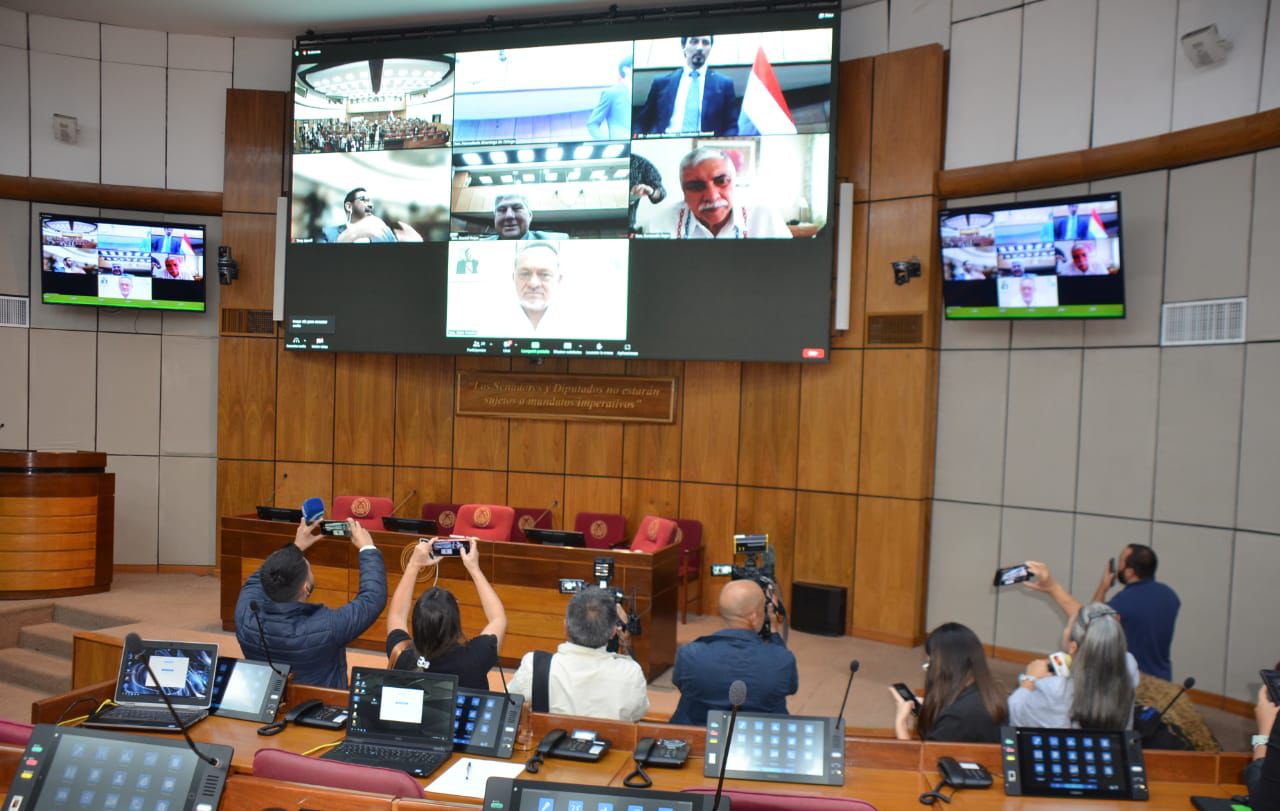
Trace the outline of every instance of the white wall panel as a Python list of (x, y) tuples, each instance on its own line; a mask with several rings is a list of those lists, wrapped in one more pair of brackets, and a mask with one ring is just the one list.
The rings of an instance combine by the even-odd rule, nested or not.
[(1273, 1), (1270, 8), (1262, 70), (1262, 76), (1259, 112), (1280, 107), (1280, 5)]
[[(1014, 159), (1021, 46), (1022, 9), (1015, 9), (955, 25), (952, 32), (948, 102), (946, 153), (946, 169), (1006, 161)], [(891, 17), (891, 47), (893, 42), (893, 26)]]
[(163, 565), (196, 565), (211, 566), (217, 564), (215, 531), (217, 526), (215, 485), (217, 460), (213, 458), (160, 457), (159, 510), (159, 563)]
[[(1109, 560), (1118, 557), (1127, 545), (1134, 544), (1151, 545), (1151, 522), (1145, 521), (1105, 517), (1078, 513), (1076, 517), (1072, 568), (1069, 573), (1062, 573), (1062, 581), (1068, 588), (1071, 594), (1084, 603), (1088, 603), (1098, 587)], [(1115, 591), (1111, 590), (1106, 596), (1114, 596)]]
[[(1003, 512), (1003, 522), (1000, 553), (1000, 565), (1007, 566), (1030, 560), (1040, 561), (1049, 566), (1051, 572), (1059, 572), (1065, 575), (1070, 571), (1074, 515), (1063, 513), (1005, 508)], [(1045, 654), (1059, 649), (1066, 618), (1049, 596), (1020, 586), (997, 589), (996, 645)]]
[(164, 336), (160, 379), (161, 403), (159, 426), (161, 452), (168, 455), (216, 456), (217, 370), (218, 345), (216, 339), (175, 336)]
[[(1250, 340), (1280, 340), (1280, 148), (1257, 154), (1255, 162), (1254, 197), (1249, 266), (1247, 335)], [(1275, 56), (1280, 63), (1280, 51)]]
[(1024, 350), (1011, 353), (1007, 437), (1005, 454), (1004, 505), (1072, 511), (1075, 504), (1078, 432), (1080, 409), (1082, 352), (1078, 350)]
[(163, 188), (165, 184), (165, 146), (166, 112), (161, 100), (166, 98), (166, 70), (160, 67), (104, 62), (102, 69), (102, 183)]
[(1001, 502), (1005, 433), (1005, 409), (1007, 401), (1009, 354), (1001, 351), (946, 352), (945, 362), (940, 366), (936, 464), (934, 492), (936, 498), (996, 504)]
[(1171, 120), (1177, 0), (1099, 0), (1092, 145), (1096, 147), (1169, 132)]
[[(1259, 640), (1273, 640), (1275, 636), (1275, 614), (1267, 608), (1275, 606), (1276, 571), (1280, 571), (1280, 536), (1238, 532), (1235, 537), (1234, 571), (1232, 580), (1225, 695), (1252, 703), (1256, 701), (1261, 669), (1274, 667), (1277, 656), (1273, 645), (1259, 644)], [(1233, 750), (1232, 743), (1243, 746), (1245, 742), (1223, 741), (1224, 749)]]
[[(234, 41), (234, 87), (241, 89), (264, 90), (288, 92), (292, 89), (292, 41), (285, 39), (264, 39), (248, 37), (237, 37)], [(847, 17), (842, 22), (842, 26), (849, 21)]]
[(952, 19), (956, 22), (1025, 4), (1022, 0), (952, 0)]
[(1092, 131), (1091, 115), (1093, 90), (1094, 46), (1097, 8), (1095, 0), (1045, 0), (1025, 6), (1022, 55), (1017, 154), (1019, 159), (1089, 148)]
[(168, 188), (208, 191), (222, 191), (223, 155), (225, 147), (225, 125), (226, 91), (231, 85), (231, 73), (170, 69), (168, 82), (167, 183)]
[(842, 12), (839, 54), (842, 61), (878, 55), (887, 51), (888, 44), (888, 0), (878, 2), (852, 8)]
[(1085, 343), (1089, 346), (1107, 346), (1140, 344), (1153, 345), (1159, 341), (1164, 280), (1165, 236), (1168, 172), (1160, 171), (1096, 182), (1090, 187), (1093, 192), (1120, 191), (1123, 223), (1122, 251), (1126, 310), (1125, 318), (1090, 321), (1085, 324)]
[(968, 625), (984, 643), (995, 643), (996, 594), (992, 582), (992, 572), (1000, 565), (999, 546), (1001, 509), (995, 506), (936, 501), (933, 506), (927, 617), (927, 627), (931, 629), (944, 622), (953, 621)]
[(1178, 37), (1211, 24), (1216, 24), (1220, 36), (1233, 44), (1225, 62), (1210, 68), (1196, 69), (1180, 48), (1175, 60), (1172, 129), (1179, 130), (1258, 112), (1258, 104), (1268, 0), (1179, 0)]
[(0, 447), (18, 449), (32, 447), (28, 443), (28, 345), (30, 329), (6, 327), (0, 329), (0, 381), (4, 381), (0, 388)]
[(1245, 383), (1242, 424), (1240, 472), (1236, 526), (1280, 534), (1280, 500), (1276, 496), (1276, 482), (1280, 480), (1280, 410), (1275, 406), (1280, 400), (1280, 343), (1259, 343), (1249, 345), (1246, 350)]
[(1162, 349), (1158, 421), (1154, 515), (1157, 520), (1225, 527), (1232, 526), (1235, 515), (1244, 347), (1234, 346), (1180, 347)]
[(41, 277), (40, 216), (41, 212), (54, 212), (62, 214), (74, 214), (97, 215), (99, 209), (48, 203), (32, 202), (30, 209), (30, 255), (28, 259), (30, 299), (29, 305), (30, 323), (33, 328), (43, 328), (85, 330), (97, 330), (99, 310), (95, 307), (51, 304), (45, 305), (41, 300), (42, 282)]
[(1011, 327), (1010, 322), (992, 321), (969, 321), (944, 319), (942, 325), (941, 344), (944, 349), (1007, 349), (1010, 344)]
[(1154, 477), (1156, 426), (1154, 418), (1158, 395), (1160, 360), (1159, 350), (1152, 347), (1085, 350), (1081, 406), (1079, 470), (1076, 509), (1082, 512), (1149, 519), (1151, 514)]
[(167, 58), (167, 36), (164, 32), (108, 25), (101, 26), (102, 58), (104, 62), (114, 62), (165, 67)]
[(31, 237), (29, 203), (21, 200), (0, 200), (0, 295), (26, 296), (30, 288), (29, 263)]
[(27, 14), (7, 8), (0, 8), (0, 46), (6, 46), (25, 50), (27, 46)]
[(7, 112), (0, 118), (0, 143), (5, 145), (0, 151), (0, 174), (26, 176), (30, 175), (30, 139), (31, 135), (29, 112), (28, 52), (22, 48), (0, 46), (0, 73), (6, 80), (0, 83), (0, 108)]
[(169, 34), (169, 67), (184, 69), (223, 72), (231, 72), (233, 68), (233, 42), (232, 38), (184, 34)]
[(118, 564), (141, 565), (157, 563), (157, 537), (159, 494), (159, 458), (155, 456), (138, 456), (110, 455), (108, 461), (107, 470), (116, 474), (115, 492), (114, 562)]
[(1157, 578), (1174, 589), (1181, 601), (1171, 652), (1174, 681), (1180, 681), (1190, 675), (1197, 679), (1197, 689), (1219, 694), (1223, 690), (1227, 643), (1227, 629), (1232, 572), (1232, 531), (1202, 527), (1156, 523), (1153, 528), (1153, 543), (1159, 562)]
[[(30, 56), (31, 82), (30, 122), (31, 154), (31, 176), (89, 182), (99, 182), (100, 116), (100, 82), (99, 61), (31, 51)], [(78, 118), (79, 136), (77, 144), (67, 144), (54, 140), (52, 126), (54, 113)]]
[(911, 0), (907, 2), (893, 0), (889, 4), (889, 51), (896, 51), (933, 43), (940, 43), (944, 49), (949, 47), (949, 38), (951, 34), (951, 0)]
[(90, 332), (32, 329), (30, 333), (29, 377), (30, 383), (29, 416), (29, 448), (45, 450), (91, 450), (95, 449), (96, 407), (96, 354), (97, 334)]
[(1243, 156), (1171, 170), (1170, 177), (1166, 254), (1165, 301), (1170, 302), (1238, 296), (1247, 294), (1249, 235), (1253, 197), (1253, 155)]
[(28, 26), (29, 46), (32, 51), (64, 55), (96, 60), (100, 58), (99, 37), (99, 27), (97, 23), (31, 14), (28, 18)]
[(100, 332), (98, 338), (97, 450), (111, 454), (154, 455), (159, 452), (161, 338), (154, 335), (136, 335)]

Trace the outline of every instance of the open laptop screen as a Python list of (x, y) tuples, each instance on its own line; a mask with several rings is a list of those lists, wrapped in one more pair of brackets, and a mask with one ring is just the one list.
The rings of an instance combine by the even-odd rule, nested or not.
[[(165, 641), (143, 640), (141, 649), (135, 653), (125, 650), (122, 655), (116, 688), (115, 701), (119, 703), (150, 703), (164, 705), (159, 691), (161, 687), (176, 707), (195, 708), (207, 708), (211, 705), (214, 669), (218, 654), (217, 644)], [(160, 683), (159, 688), (151, 678), (144, 661), (149, 657), (151, 669)]]
[(457, 676), (416, 671), (383, 670), (357, 667), (352, 672), (350, 706), (349, 738), (374, 737), (389, 741), (421, 745), (437, 744), (443, 748), (452, 748), (454, 727), (454, 709), (457, 686)]

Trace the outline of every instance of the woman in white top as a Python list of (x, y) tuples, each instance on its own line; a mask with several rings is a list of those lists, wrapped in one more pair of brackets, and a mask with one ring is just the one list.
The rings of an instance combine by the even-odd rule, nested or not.
[(1010, 724), (1019, 727), (1077, 728), (1093, 730), (1116, 730), (1132, 728), (1135, 691), (1140, 679), (1136, 660), (1128, 653), (1125, 635), (1116, 611), (1104, 603), (1092, 603), (1081, 608), (1064, 631), (1064, 650), (1072, 656), (1069, 677), (1055, 676), (1044, 658), (1031, 662), (1019, 679), (1019, 687), (1008, 699)]

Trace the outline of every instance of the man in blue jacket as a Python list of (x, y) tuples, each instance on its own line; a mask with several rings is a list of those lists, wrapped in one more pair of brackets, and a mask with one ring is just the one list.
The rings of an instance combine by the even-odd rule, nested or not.
[[(245, 657), (261, 661), (266, 659), (261, 640), (264, 634), (274, 661), (289, 664), (296, 682), (340, 689), (347, 689), (346, 647), (376, 621), (387, 601), (385, 565), (367, 530), (352, 519), (348, 519), (352, 544), (359, 550), (360, 588), (354, 599), (337, 609), (308, 601), (315, 587), (315, 577), (303, 553), (321, 537), (320, 522), (300, 524), (293, 542), (272, 553), (242, 587), (235, 610), (237, 640)], [(252, 603), (257, 603), (262, 633), (252, 611)]]
[(638, 134), (710, 133), (719, 136), (737, 134), (738, 102), (732, 79), (706, 67), (714, 39), (710, 34), (680, 37), (686, 65), (653, 80), (644, 104), (639, 112), (635, 128)]
[(747, 698), (741, 709), (750, 712), (787, 714), (786, 697), (798, 691), (798, 672), (795, 658), (776, 632), (766, 640), (760, 636), (767, 612), (774, 613), (774, 607), (758, 584), (750, 580), (735, 580), (725, 585), (719, 596), (719, 610), (727, 626), (716, 633), (698, 638), (678, 650), (672, 682), (682, 693), (670, 723), (704, 726), (709, 709), (729, 710), (728, 694), (730, 685), (735, 680), (743, 680), (747, 687)]

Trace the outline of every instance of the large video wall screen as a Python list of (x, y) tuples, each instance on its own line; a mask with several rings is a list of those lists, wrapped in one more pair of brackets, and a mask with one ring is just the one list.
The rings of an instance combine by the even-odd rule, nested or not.
[(832, 219), (835, 5), (781, 13), (575, 26), (571, 28), (296, 45), (292, 127), (292, 188), (286, 268), (286, 346), (294, 350), (408, 352), (547, 357), (595, 357), (812, 361), (825, 359), (828, 344), (834, 225)]

